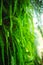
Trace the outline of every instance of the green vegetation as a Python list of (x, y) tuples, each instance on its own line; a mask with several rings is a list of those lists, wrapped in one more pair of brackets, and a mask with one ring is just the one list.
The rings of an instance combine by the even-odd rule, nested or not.
[(31, 3), (30, 0), (4, 0), (0, 3), (2, 3), (0, 6), (0, 18), (1, 16), (0, 21), (0, 62), (1, 64), (0, 65), (39, 65), (39, 60), (36, 49), (35, 42), (34, 43), (35, 38), (34, 31), (33, 16), (33, 8)]

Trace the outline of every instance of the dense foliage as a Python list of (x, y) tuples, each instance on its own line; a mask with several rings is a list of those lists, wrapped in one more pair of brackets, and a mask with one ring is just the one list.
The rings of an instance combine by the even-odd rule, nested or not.
[(0, 62), (1, 64), (0, 65), (39, 65), (38, 62), (37, 58), (38, 60), (38, 58), (36, 49), (34, 41), (35, 37), (34, 36), (34, 30), (33, 19), (33, 15), (32, 17), (33, 13), (33, 8), (30, 2), (30, 0), (2, 0), (4, 1), (1, 0), (0, 7)]

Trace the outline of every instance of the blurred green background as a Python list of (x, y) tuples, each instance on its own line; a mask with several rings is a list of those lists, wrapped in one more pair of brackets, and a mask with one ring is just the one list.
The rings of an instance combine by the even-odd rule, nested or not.
[[(40, 17), (41, 19), (41, 14), (43, 13), (42, 9), (43, 11), (43, 1), (41, 0), (0, 0), (0, 65), (42, 65), (43, 63), (42, 59), (43, 61), (43, 59), (40, 58), (40, 52), (39, 51), (41, 50), (37, 50), (40, 48), (38, 48), (38, 44), (40, 39), (38, 41), (38, 39), (40, 36), (38, 38), (38, 34), (41, 35), (41, 38), (43, 37), (43, 30), (41, 26), (43, 26), (43, 25), (39, 25), (41, 22), (42, 24)], [(39, 33), (35, 32), (38, 31), (39, 31)], [(39, 52), (39, 54), (37, 53)], [(41, 43), (41, 40), (40, 42)]]

